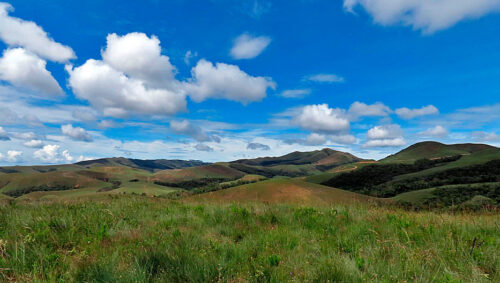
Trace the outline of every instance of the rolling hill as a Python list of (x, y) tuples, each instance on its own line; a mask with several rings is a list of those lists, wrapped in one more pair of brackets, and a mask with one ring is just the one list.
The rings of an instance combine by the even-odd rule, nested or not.
[(348, 203), (377, 201), (379, 199), (343, 190), (328, 187), (303, 181), (295, 178), (289, 179), (274, 179), (238, 186), (223, 190), (196, 195), (188, 198), (187, 201), (203, 201), (226, 202), (254, 202), (277, 203), (314, 204), (322, 204), (326, 205), (334, 203)]
[[(459, 201), (477, 203), (487, 200), (495, 203), (499, 200), (496, 196), (500, 179), (500, 149), (492, 146), (479, 144), (465, 144), (447, 145), (435, 142), (418, 143), (379, 161), (364, 160), (349, 153), (326, 149), (307, 152), (294, 152), (283, 156), (236, 160), (231, 162), (209, 164), (201, 161), (163, 160), (144, 160), (121, 158), (108, 158), (86, 161), (65, 165), (0, 167), (0, 184), (1, 204), (15, 200), (66, 199), (113, 194), (140, 194), (153, 196), (180, 197), (191, 195), (191, 200), (248, 201), (309, 203), (325, 203), (380, 200), (384, 197), (387, 202), (420, 205), (438, 204), (446, 206)], [(456, 195), (461, 191), (461, 196)]]
[(448, 145), (437, 142), (429, 141), (417, 143), (406, 148), (397, 153), (380, 160), (381, 163), (411, 163), (424, 158), (428, 159), (439, 158), (461, 155), (470, 155), (470, 154), (489, 149), (498, 150), (498, 148), (489, 145), (481, 144), (473, 144), (469, 143), (465, 144), (454, 144)]
[(111, 166), (123, 166), (127, 167), (140, 169), (153, 172), (160, 170), (171, 169), (178, 169), (188, 167), (200, 166), (208, 164), (204, 162), (195, 160), (167, 160), (165, 159), (151, 160), (131, 159), (120, 157), (116, 158), (106, 158), (86, 161), (82, 161), (75, 164), (76, 165), (83, 166), (87, 168), (102, 166), (110, 167)]
[(231, 163), (236, 163), (254, 166), (258, 166), (269, 167), (281, 165), (306, 165), (329, 166), (333, 166), (360, 161), (363, 160), (349, 153), (334, 150), (327, 148), (323, 148), (325, 149), (308, 152), (298, 152), (298, 151), (279, 157), (265, 157), (253, 159), (245, 159), (237, 160)]

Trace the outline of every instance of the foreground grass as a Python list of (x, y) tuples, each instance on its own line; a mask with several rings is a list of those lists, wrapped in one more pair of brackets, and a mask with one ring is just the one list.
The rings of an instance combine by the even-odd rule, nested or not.
[(358, 205), (321, 207), (310, 207), (291, 205), (241, 204), (188, 204), (143, 197), (121, 196), (107, 196), (107, 200), (88, 202), (17, 205), (0, 206), (0, 281), (48, 281), (127, 282), (160, 281), (204, 282), (221, 281), (225, 282), (310, 281), (324, 282), (331, 281), (357, 282), (368, 281), (391, 282), (411, 281), (416, 282), (500, 282), (500, 219), (496, 214), (455, 215), (430, 212), (409, 212), (402, 210)]

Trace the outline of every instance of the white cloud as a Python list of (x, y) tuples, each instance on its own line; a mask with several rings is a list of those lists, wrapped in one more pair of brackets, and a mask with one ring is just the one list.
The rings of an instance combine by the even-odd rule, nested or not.
[(14, 133), (13, 136), (14, 137), (17, 139), (28, 140), (36, 139), (40, 137), (35, 133), (33, 132), (24, 132), (22, 133)]
[(113, 121), (111, 120), (103, 120), (98, 123), (98, 128), (102, 129), (113, 128), (120, 126), (118, 125)]
[(258, 150), (269, 151), (270, 149), (270, 147), (268, 145), (259, 143), (252, 142), (247, 145), (247, 149), (254, 150)]
[(355, 120), (361, 117), (368, 116), (366, 117), (383, 116), (387, 116), (392, 112), (390, 108), (382, 103), (378, 102), (370, 105), (356, 101), (356, 102), (352, 103), (349, 109), (348, 110), (348, 115), (351, 120)]
[(24, 143), (23, 143), (26, 147), (35, 148), (39, 148), (43, 147), (44, 144), (42, 140), (32, 140), (28, 141)]
[(106, 48), (102, 53), (103, 61), (116, 70), (120, 71), (133, 78), (142, 80), (149, 87), (159, 88), (162, 87), (168, 87), (175, 83), (174, 78), (176, 71), (175, 67), (170, 64), (169, 57), (161, 54), (162, 49), (160, 45), (160, 40), (154, 35), (150, 37), (143, 33), (132, 32), (123, 36), (119, 36), (115, 33), (107, 35), (107, 44)]
[(235, 59), (249, 59), (254, 58), (264, 51), (271, 42), (271, 38), (266, 36), (261, 36), (255, 37), (246, 33), (244, 33), (235, 39), (234, 44), (230, 52), (231, 56)]
[(363, 146), (364, 147), (396, 147), (403, 146), (407, 143), (406, 142), (402, 137), (397, 137), (399, 138), (389, 139), (382, 139), (370, 140), (366, 142)]
[(349, 129), (349, 120), (345, 117), (344, 112), (340, 109), (335, 109), (331, 108), (326, 104), (320, 104), (318, 105), (308, 105), (303, 107), (299, 113), (293, 120), (292, 122), (297, 125), (306, 130), (314, 132), (321, 132), (330, 133), (334, 132), (345, 131)]
[(197, 102), (203, 101), (209, 98), (220, 98), (240, 102), (245, 104), (250, 102), (262, 100), (266, 96), (268, 88), (275, 89), (276, 85), (270, 78), (260, 77), (253, 77), (240, 70), (238, 66), (218, 63), (214, 66), (212, 63), (202, 59), (197, 64), (192, 70), (192, 78), (189, 82), (185, 84), (186, 89), (192, 99)]
[(390, 125), (376, 126), (370, 129), (367, 133), (367, 137), (370, 139), (379, 139), (396, 138), (401, 136), (402, 135), (402, 131), (400, 126), (395, 124)]
[(14, 163), (19, 161), (23, 153), (22, 151), (10, 150), (7, 153), (6, 160), (9, 162)]
[(3, 127), (0, 126), (0, 141), (6, 141), (10, 140), (10, 138), (8, 134), (3, 128)]
[(482, 142), (487, 142), (496, 141), (500, 140), (500, 136), (493, 132), (476, 131), (471, 133), (471, 136), (474, 140)]
[(486, 124), (490, 123), (494, 125), (497, 125), (500, 118), (500, 103), (497, 104), (489, 105), (459, 109), (454, 112), (447, 115), (442, 121), (462, 128), (478, 128), (482, 127)]
[(373, 18), (376, 23), (386, 25), (402, 24), (407, 26), (411, 26), (415, 29), (421, 30), (425, 33), (431, 33), (448, 28), (463, 20), (478, 18), (487, 14), (500, 11), (500, 1), (496, 0), (344, 0), (344, 7), (348, 12), (353, 12), (355, 7), (359, 5), (365, 9)]
[(60, 151), (60, 146), (58, 145), (46, 145), (40, 149), (34, 152), (34, 158), (46, 163), (50, 163), (69, 162), (73, 161), (74, 159), (69, 153), (69, 151), (67, 150)]
[(320, 83), (341, 83), (345, 82), (345, 79), (343, 77), (333, 74), (328, 74), (322, 73), (324, 74), (318, 74), (307, 76), (303, 79), (305, 80)]
[(0, 3), (0, 39), (10, 46), (21, 46), (42, 57), (52, 61), (65, 62), (76, 57), (72, 49), (69, 47), (56, 42), (39, 26), (36, 23), (9, 16), (9, 11), (13, 11), (13, 7), (7, 3)]
[(356, 139), (353, 135), (348, 134), (344, 134), (342, 135), (330, 135), (329, 138), (332, 142), (340, 144), (351, 144), (356, 143), (357, 140)]
[(410, 109), (405, 107), (396, 109), (395, 111), (397, 115), (401, 118), (406, 119), (412, 119), (416, 117), (421, 116), (437, 114), (439, 113), (439, 111), (436, 107), (432, 105), (429, 105), (424, 107), (416, 109)]
[(201, 127), (192, 124), (187, 120), (183, 120), (181, 121), (171, 121), (170, 123), (170, 127), (175, 133), (185, 135), (190, 137), (196, 140), (197, 141), (202, 142), (211, 141), (220, 142), (220, 138), (217, 136), (208, 134), (201, 129)]
[(302, 98), (310, 94), (311, 93), (311, 89), (289, 89), (291, 90), (286, 90), (280, 93), (280, 96), (287, 98)]
[(200, 60), (191, 71), (193, 77), (182, 83), (175, 78), (176, 69), (170, 62), (168, 57), (161, 54), (160, 42), (156, 36), (149, 37), (142, 33), (130, 33), (123, 36), (112, 34), (108, 35), (106, 48), (102, 52), (103, 61), (90, 59), (77, 68), (67, 64), (66, 69), (70, 76), (69, 83), (77, 98), (88, 100), (95, 107), (106, 116), (123, 118), (132, 114), (141, 115), (173, 115), (186, 109), (186, 93), (195, 101), (200, 102), (209, 98), (221, 98), (246, 103), (260, 100), (266, 96), (268, 87), (274, 89), (276, 84), (269, 78), (251, 76), (240, 70), (238, 66), (221, 63), (213, 64), (205, 60)]
[(400, 126), (395, 124), (391, 124), (393, 125), (388, 125), (376, 126), (367, 131), (367, 135), (368, 141), (362, 147), (391, 147), (402, 146), (406, 144), (406, 142), (402, 136), (402, 131)]
[(91, 59), (78, 68), (66, 68), (70, 75), (69, 84), (78, 98), (87, 100), (107, 116), (118, 117), (127, 117), (130, 113), (148, 115), (172, 115), (187, 108), (184, 94), (164, 89), (157, 89), (147, 88), (144, 81), (128, 77), (123, 73), (118, 71), (101, 61)]
[(74, 140), (79, 141), (83, 141), (88, 142), (92, 141), (92, 138), (88, 132), (84, 129), (80, 127), (74, 127), (70, 124), (66, 124), (68, 125), (62, 125), (61, 128), (62, 134), (69, 137)]
[(39, 58), (34, 54), (29, 52), (22, 48), (16, 48), (12, 49), (8, 49), (3, 52), (3, 57), (0, 58), (0, 79), (8, 82), (17, 87), (28, 89), (51, 96), (61, 96), (63, 92), (59, 85), (50, 72), (46, 68), (46, 61)]
[(97, 120), (96, 114), (91, 111), (88, 110), (90, 109), (80, 110), (82, 109), (77, 109), (72, 112), (72, 116), (79, 121), (90, 122)]
[(195, 149), (199, 151), (212, 152), (213, 150), (213, 148), (207, 145), (203, 144), (197, 144), (195, 147)]
[(186, 65), (190, 65), (191, 63), (191, 59), (192, 59), (198, 56), (198, 53), (197, 52), (193, 52), (190, 50), (189, 50), (185, 53), (184, 60), (184, 61)]
[(419, 134), (423, 136), (438, 137), (444, 137), (448, 135), (449, 133), (449, 131), (447, 129), (440, 125), (436, 125), (435, 127), (431, 128), (428, 129), (419, 133)]
[(175, 79), (176, 68), (171, 65), (168, 57), (161, 54), (160, 40), (154, 36), (149, 37), (142, 33), (130, 33), (123, 36), (113, 34), (107, 35), (107, 46), (102, 52), (103, 61), (90, 59), (81, 66), (74, 68), (68, 65), (66, 69), (70, 75), (69, 84), (78, 98), (87, 100), (106, 116), (119, 117), (125, 117), (131, 114), (148, 115), (172, 115), (185, 110), (186, 106), (185, 93), (180, 82)]
[(305, 140), (305, 144), (310, 145), (323, 145), (326, 141), (326, 137), (323, 135), (315, 133), (312, 133), (308, 135)]

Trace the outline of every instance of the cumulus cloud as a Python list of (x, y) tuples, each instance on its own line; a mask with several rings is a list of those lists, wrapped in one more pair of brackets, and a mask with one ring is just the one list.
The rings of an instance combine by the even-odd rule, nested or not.
[(10, 138), (8, 134), (3, 128), (3, 127), (0, 126), (0, 141), (6, 141), (10, 140)]
[(36, 133), (32, 132), (23, 132), (21, 133), (13, 133), (13, 137), (17, 139), (27, 140), (38, 139), (39, 137)]
[(326, 137), (323, 135), (315, 133), (311, 133), (306, 137), (305, 142), (306, 145), (323, 145), (326, 141)]
[(28, 141), (24, 143), (23, 143), (26, 147), (35, 148), (42, 148), (44, 144), (42, 140), (30, 140)]
[(123, 36), (112, 34), (108, 35), (106, 48), (102, 52), (102, 60), (89, 59), (83, 65), (74, 68), (68, 65), (66, 69), (70, 75), (69, 84), (78, 98), (87, 100), (105, 115), (115, 117), (125, 117), (131, 114), (148, 115), (172, 115), (185, 110), (186, 106), (185, 94), (181, 83), (174, 79), (176, 70), (171, 64), (168, 57), (161, 54), (160, 40), (154, 36), (149, 37), (142, 33), (130, 33)]
[(368, 130), (367, 135), (368, 141), (362, 146), (367, 147), (391, 147), (402, 146), (406, 144), (406, 142), (402, 136), (402, 131), (400, 126), (395, 124), (391, 124), (393, 125), (388, 125), (376, 126)]
[(40, 149), (34, 152), (33, 157), (43, 162), (48, 163), (71, 162), (75, 159), (70, 155), (69, 150), (65, 150), (61, 151), (59, 145), (46, 145)]
[(13, 7), (7, 3), (0, 3), (0, 39), (10, 46), (21, 46), (39, 56), (52, 61), (61, 62), (65, 62), (76, 57), (72, 49), (69, 47), (56, 42), (39, 26), (36, 23), (9, 16), (9, 12), (13, 11)]
[(463, 20), (478, 18), (487, 14), (500, 11), (500, 1), (496, 0), (402, 0), (395, 1), (385, 0), (344, 0), (344, 8), (348, 11), (352, 13), (357, 6), (363, 7), (373, 18), (376, 23), (384, 25), (402, 24), (416, 29), (421, 30), (425, 33), (431, 33), (448, 28)]
[(291, 90), (286, 90), (280, 93), (280, 96), (287, 98), (302, 98), (310, 94), (311, 93), (311, 89), (289, 89)]
[(431, 105), (426, 106), (421, 108), (411, 109), (405, 107), (396, 109), (395, 112), (400, 118), (407, 119), (412, 119), (416, 117), (430, 115), (437, 114), (440, 112), (439, 111), (436, 107), (432, 105)]
[(333, 74), (329, 74), (324, 73), (320, 74), (317, 74), (311, 75), (304, 77), (304, 80), (319, 83), (341, 83), (345, 82), (345, 79), (343, 77)]
[(361, 117), (366, 117), (387, 116), (391, 113), (391, 109), (387, 106), (382, 103), (378, 102), (370, 105), (360, 102), (356, 101), (357, 102), (352, 103), (348, 111), (348, 116), (351, 120), (355, 120)]
[(326, 104), (320, 104), (316, 105), (308, 105), (303, 107), (299, 113), (293, 120), (292, 122), (297, 125), (306, 130), (314, 132), (319, 132), (332, 133), (337, 132), (344, 131), (348, 130), (350, 125), (349, 120), (345, 117), (344, 112), (340, 109), (335, 109), (331, 108)]
[(396, 147), (403, 146), (407, 143), (406, 142), (403, 137), (397, 137), (399, 138), (389, 139), (382, 139), (370, 140), (366, 142), (363, 146), (366, 147)]
[(226, 99), (243, 103), (244, 104), (251, 102), (262, 100), (267, 94), (267, 88), (275, 89), (276, 85), (270, 78), (260, 77), (253, 77), (242, 71), (238, 66), (221, 63), (212, 64), (212, 63), (202, 59), (197, 64), (191, 71), (192, 77), (189, 82), (185, 84), (186, 89), (192, 99), (197, 102), (203, 101), (209, 98), (213, 98)]
[(419, 133), (419, 134), (423, 136), (438, 137), (444, 137), (448, 135), (449, 133), (449, 131), (447, 129), (440, 125), (435, 125), (437, 126), (428, 129)]
[(148, 88), (144, 81), (126, 76), (125, 74), (114, 69), (102, 61), (90, 59), (86, 63), (79, 67), (74, 68), (68, 67), (67, 70), (70, 73), (69, 84), (78, 98), (87, 100), (107, 116), (118, 117), (127, 117), (130, 113), (148, 115), (161, 114), (172, 115), (180, 111), (185, 110), (186, 106), (185, 95), (181, 92), (177, 92), (166, 89), (152, 88)]
[(114, 128), (119, 126), (114, 121), (110, 120), (103, 120), (99, 122), (97, 126), (99, 127), (97, 128), (103, 129)]
[(162, 49), (160, 45), (160, 40), (154, 35), (150, 37), (143, 33), (134, 32), (121, 36), (114, 33), (107, 36), (107, 44), (106, 48), (102, 53), (103, 61), (116, 70), (120, 71), (135, 79), (139, 79), (146, 83), (148, 87), (166, 87), (175, 83), (174, 78), (176, 71), (175, 67), (170, 62), (169, 57), (161, 54)]
[(46, 68), (46, 61), (41, 59), (34, 54), (29, 52), (22, 48), (14, 48), (12, 49), (8, 49), (3, 52), (3, 57), (0, 58), (0, 79), (8, 82), (15, 86), (28, 89), (52, 96), (59, 96), (63, 94), (63, 92), (59, 85), (52, 75)]
[(199, 151), (212, 152), (213, 150), (213, 148), (207, 145), (203, 144), (197, 144), (195, 147), (195, 149)]
[(396, 124), (394, 124), (390, 125), (376, 126), (370, 129), (367, 133), (367, 137), (370, 139), (379, 139), (394, 138), (398, 137), (402, 135), (402, 131), (400, 126)]
[(73, 127), (71, 124), (61, 125), (61, 130), (63, 135), (67, 136), (74, 140), (79, 141), (83, 141), (88, 142), (92, 141), (92, 137), (90, 135), (86, 130), (80, 127)]
[(236, 38), (233, 46), (230, 52), (232, 58), (237, 59), (249, 59), (254, 58), (264, 51), (271, 42), (271, 38), (266, 36), (259, 36), (255, 37), (247, 33), (244, 33)]
[(194, 125), (187, 120), (183, 120), (181, 121), (171, 121), (170, 126), (171, 130), (176, 133), (188, 136), (200, 142), (212, 141), (216, 142), (220, 142), (220, 138), (217, 136), (208, 134), (201, 129), (201, 127)]
[(96, 115), (87, 109), (85, 110), (77, 109), (72, 112), (72, 117), (73, 117), (79, 121), (90, 122), (97, 120), (97, 119)]
[(329, 138), (332, 142), (340, 144), (351, 144), (356, 143), (357, 140), (356, 139), (353, 135), (347, 134), (342, 134), (340, 135), (330, 135)]
[(6, 159), (7, 161), (13, 163), (18, 162), (20, 159), (23, 153), (22, 151), (10, 150), (7, 152)]
[(123, 118), (132, 114), (145, 115), (173, 115), (186, 109), (186, 97), (187, 93), (194, 101), (199, 102), (209, 98), (221, 98), (246, 103), (260, 100), (266, 96), (268, 88), (275, 89), (275, 83), (269, 78), (251, 76), (241, 70), (238, 66), (219, 63), (215, 65), (205, 60), (201, 60), (191, 69), (192, 77), (183, 83), (175, 79), (176, 68), (170, 63), (168, 56), (162, 55), (159, 38), (153, 36), (149, 37), (142, 33), (130, 33), (123, 36), (112, 34), (108, 35), (106, 48), (102, 52), (102, 60), (89, 59), (83, 65), (76, 67), (67, 64), (66, 69), (70, 76), (69, 83), (77, 98), (87, 100), (95, 107), (106, 116)]
[(254, 150), (262, 150), (266, 151), (270, 150), (270, 148), (269, 146), (264, 144), (258, 143), (252, 142), (254, 143), (250, 143), (247, 145), (247, 149)]
[(496, 141), (500, 140), (500, 136), (493, 132), (477, 131), (471, 133), (471, 136), (474, 140), (482, 142), (487, 142)]

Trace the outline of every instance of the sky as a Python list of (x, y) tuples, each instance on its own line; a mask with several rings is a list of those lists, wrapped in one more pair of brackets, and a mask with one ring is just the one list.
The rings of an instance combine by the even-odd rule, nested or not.
[(0, 2), (0, 165), (61, 164), (90, 159), (119, 156), (143, 159), (193, 159), (211, 162), (266, 156), (277, 156), (296, 151), (309, 151), (327, 147), (352, 153), (363, 158), (380, 159), (417, 142), (431, 140), (447, 143), (483, 143), (500, 146), (500, 0), (338, 0), (267, 1), (263, 0), (218, 0), (70, 1), (64, 0), (24, 1)]

